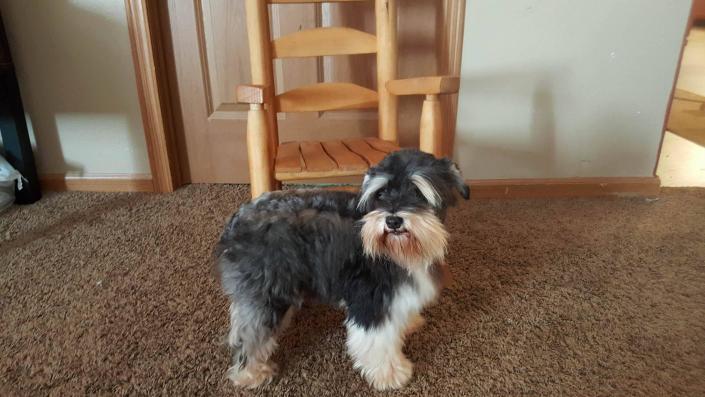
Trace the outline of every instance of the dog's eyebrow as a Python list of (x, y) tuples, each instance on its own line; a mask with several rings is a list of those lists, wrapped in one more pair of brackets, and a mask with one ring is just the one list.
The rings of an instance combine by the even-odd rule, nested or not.
[(412, 183), (414, 183), (421, 193), (432, 206), (437, 207), (441, 204), (441, 197), (437, 191), (425, 176), (417, 173), (410, 177)]
[(358, 209), (364, 206), (372, 195), (386, 185), (390, 179), (389, 175), (383, 174), (385, 175), (378, 175), (370, 178), (370, 176), (366, 175), (363, 181), (362, 188), (363, 189), (358, 204)]

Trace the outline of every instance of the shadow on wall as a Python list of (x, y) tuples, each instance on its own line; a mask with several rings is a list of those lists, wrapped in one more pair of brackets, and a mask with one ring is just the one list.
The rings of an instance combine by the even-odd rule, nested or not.
[[(501, 72), (491, 75), (476, 75), (462, 78), (460, 92), (470, 98), (465, 107), (458, 109), (458, 129), (465, 132), (455, 134), (455, 153), (469, 153), (475, 164), (481, 164), (487, 175), (495, 167), (506, 167), (510, 164), (515, 178), (532, 178), (535, 174), (527, 174), (524, 170), (531, 170), (540, 174), (551, 174), (556, 166), (556, 147), (555, 100), (550, 80), (557, 78), (555, 73), (528, 72)], [(504, 116), (494, 119), (473, 115), (480, 111)]]
[(130, 45), (126, 27), (115, 10), (116, 5), (92, 0), (26, 0), (21, 2), (3, 2), (3, 11), (13, 22), (12, 31), (8, 32), (11, 40), (29, 123), (33, 129), (40, 172), (80, 174), (93, 171), (90, 166), (85, 170), (87, 163), (110, 170), (112, 166), (125, 169), (121, 162), (148, 169), (142, 123), (139, 111)]

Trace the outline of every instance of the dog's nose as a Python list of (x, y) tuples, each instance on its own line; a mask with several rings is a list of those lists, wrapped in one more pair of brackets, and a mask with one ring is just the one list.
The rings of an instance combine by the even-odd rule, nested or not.
[(386, 221), (387, 228), (388, 227), (393, 230), (399, 229), (403, 223), (403, 219), (401, 217), (397, 216), (387, 216), (385, 221)]

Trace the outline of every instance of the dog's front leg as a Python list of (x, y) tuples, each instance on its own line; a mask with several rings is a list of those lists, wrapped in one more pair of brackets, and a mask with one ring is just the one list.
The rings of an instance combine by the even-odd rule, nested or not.
[(348, 351), (354, 361), (354, 367), (359, 370), (368, 382), (375, 388), (379, 390), (395, 389), (403, 386), (410, 380), (413, 370), (413, 365), (404, 355), (402, 351), (404, 336), (406, 329), (406, 322), (396, 322), (389, 319), (377, 326), (365, 327), (357, 324), (352, 320), (346, 321)]
[(409, 336), (411, 335), (420, 329), (425, 325), (426, 321), (420, 313), (416, 314), (412, 314), (410, 318), (407, 326), (405, 332), (405, 336)]

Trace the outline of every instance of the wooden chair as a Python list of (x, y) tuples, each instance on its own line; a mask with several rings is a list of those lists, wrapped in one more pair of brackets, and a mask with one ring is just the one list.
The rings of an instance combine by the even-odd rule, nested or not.
[[(397, 124), (397, 95), (426, 95), (421, 114), (420, 149), (437, 156), (441, 155), (442, 131), (441, 107), (437, 96), (458, 92), (459, 78), (449, 76), (436, 76), (397, 80), (397, 63), (396, 0), (375, 0), (376, 35), (345, 27), (331, 27), (302, 30), (271, 41), (268, 4), (287, 3), (315, 3), (369, 0), (245, 0), (252, 79), (252, 85), (237, 86), (237, 102), (250, 104), (247, 123), (247, 145), (252, 194), (253, 198), (267, 191), (276, 190), (282, 181), (360, 175), (383, 158), (386, 153), (398, 149)], [(273, 59), (280, 58), (364, 54), (377, 53), (377, 91), (349, 83), (323, 83), (297, 88), (274, 96)], [(316, 142), (279, 142), (276, 113), (359, 109), (378, 108), (379, 114), (378, 137)]]

